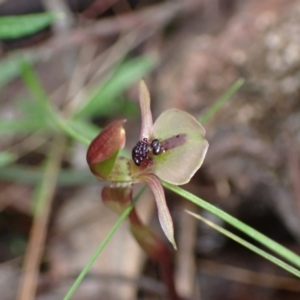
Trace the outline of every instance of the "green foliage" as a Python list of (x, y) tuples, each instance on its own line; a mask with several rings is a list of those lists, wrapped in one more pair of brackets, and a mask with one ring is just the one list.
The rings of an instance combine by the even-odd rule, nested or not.
[[(0, 63), (0, 88), (4, 87), (5, 85), (9, 83), (16, 78), (21, 74), (20, 61), (19, 63), (20, 57), (16, 55), (12, 55), (7, 58), (3, 59)], [(27, 54), (26, 57), (22, 55), (22, 59), (28, 63), (30, 63), (34, 61), (33, 57), (29, 57)]]
[(35, 131), (40, 128), (41, 128), (41, 123), (37, 120), (26, 118), (27, 119), (11, 120), (0, 120), (0, 135), (6, 135), (10, 134), (10, 135), (14, 134), (31, 133)]
[(31, 101), (23, 101), (21, 106), (26, 113), (31, 119), (35, 119), (42, 120), (45, 126), (53, 123), (53, 117), (55, 117), (55, 114), (49, 103), (48, 99), (48, 95), (43, 86), (37, 75), (34, 71), (31, 65), (26, 61), (20, 58), (20, 62), (21, 74), (23, 81), (30, 92), (32, 96)]
[(4, 166), (9, 164), (15, 160), (15, 155), (11, 153), (7, 152), (0, 152), (0, 168)]
[(20, 16), (10, 16), (0, 17), (0, 39), (11, 39), (18, 38), (32, 34), (49, 26), (57, 18), (62, 16), (62, 14), (46, 13), (39, 13), (35, 14), (31, 14)]
[[(19, 165), (4, 166), (12, 162), (15, 157), (11, 154), (3, 151), (0, 155), (0, 178), (2, 181), (19, 183), (29, 185), (37, 185), (42, 177), (43, 171), (39, 168), (34, 169), (31, 167), (17, 166)], [(79, 171), (70, 169), (68, 170), (61, 170), (57, 179), (59, 187), (89, 185), (100, 184), (91, 173), (87, 170), (81, 170)]]
[(89, 145), (90, 141), (91, 140), (92, 140), (98, 135), (101, 128), (100, 128), (89, 122), (79, 119), (73, 120), (75, 119), (72, 119), (68, 121), (66, 126), (68, 126), (69, 127), (80, 135), (86, 137), (88, 141), (85, 145)]
[(98, 86), (83, 105), (79, 107), (75, 113), (75, 118), (85, 118), (97, 116), (110, 116), (116, 113), (120, 108), (124, 109), (124, 102), (117, 99), (117, 98), (123, 91), (149, 72), (154, 67), (154, 61), (146, 57), (141, 57), (139, 58), (133, 59), (125, 61), (108, 77), (103, 81), (99, 87)]

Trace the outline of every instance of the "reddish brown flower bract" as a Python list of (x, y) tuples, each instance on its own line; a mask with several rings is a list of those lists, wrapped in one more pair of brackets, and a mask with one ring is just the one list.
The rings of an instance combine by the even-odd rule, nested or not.
[(123, 128), (123, 124), (127, 121), (125, 120), (120, 120), (112, 123), (103, 129), (99, 135), (92, 141), (88, 149), (87, 154), (87, 161), (90, 167), (94, 164), (101, 162), (107, 159), (113, 155), (116, 151), (121, 149), (124, 147), (125, 139), (125, 132)]

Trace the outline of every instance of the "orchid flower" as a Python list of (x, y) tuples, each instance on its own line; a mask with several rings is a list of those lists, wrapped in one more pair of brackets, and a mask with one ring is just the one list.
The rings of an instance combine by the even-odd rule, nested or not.
[(139, 183), (145, 183), (150, 187), (154, 195), (157, 206), (160, 224), (165, 234), (176, 250), (172, 218), (166, 203), (164, 191), (160, 180), (176, 185), (181, 185), (187, 183), (202, 164), (208, 148), (208, 142), (204, 139), (205, 131), (201, 124), (192, 115), (177, 109), (171, 109), (163, 112), (153, 124), (150, 106), (150, 96), (145, 82), (141, 80), (139, 94), (142, 122), (139, 140), (132, 151), (132, 159), (118, 156), (119, 152), (125, 145), (125, 131), (123, 127), (126, 120), (115, 121), (103, 129), (90, 145), (87, 152), (87, 161), (91, 171), (98, 179), (105, 180), (115, 183), (115, 187), (103, 188), (102, 197), (105, 203), (118, 213), (122, 213), (124, 209), (132, 199), (132, 184)]

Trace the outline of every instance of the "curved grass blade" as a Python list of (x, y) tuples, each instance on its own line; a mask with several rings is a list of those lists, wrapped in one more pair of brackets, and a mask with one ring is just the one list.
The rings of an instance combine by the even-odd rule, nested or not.
[(263, 250), (262, 250), (241, 238), (227, 230), (201, 216), (187, 210), (185, 210), (187, 213), (200, 220), (229, 238), (233, 240), (257, 254), (270, 261), (276, 265), (287, 271), (292, 274), (300, 278), (300, 271), (277, 258)]
[(209, 108), (207, 112), (199, 119), (199, 122), (203, 124), (209, 120), (226, 102), (242, 87), (245, 82), (246, 81), (242, 78), (240, 78), (219, 98), (213, 106)]
[(12, 162), (16, 159), (16, 157), (13, 153), (5, 152), (0, 152), (0, 168), (1, 168), (6, 165), (10, 164)]
[(168, 189), (183, 197), (201, 207), (219, 217), (225, 221), (241, 231), (264, 246), (268, 248), (278, 255), (300, 268), (300, 256), (293, 252), (261, 233), (230, 215), (222, 210), (210, 204), (202, 199), (179, 187), (162, 181), (162, 185)]

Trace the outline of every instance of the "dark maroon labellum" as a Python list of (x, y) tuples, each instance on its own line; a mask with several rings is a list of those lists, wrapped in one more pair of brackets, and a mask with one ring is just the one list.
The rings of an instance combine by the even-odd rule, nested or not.
[(138, 142), (136, 146), (133, 148), (132, 153), (132, 158), (134, 162), (137, 166), (140, 166), (141, 162), (147, 158), (149, 150), (148, 147), (148, 141), (145, 137), (143, 140)]
[(141, 141), (139, 141), (132, 151), (132, 158), (134, 162), (137, 166), (140, 166), (143, 161), (148, 160), (148, 163), (152, 161), (150, 157), (148, 155), (150, 151), (151, 150), (154, 155), (157, 155), (162, 152), (162, 148), (161, 144), (158, 139), (154, 139), (149, 145), (149, 143), (147, 138), (145, 138)]

